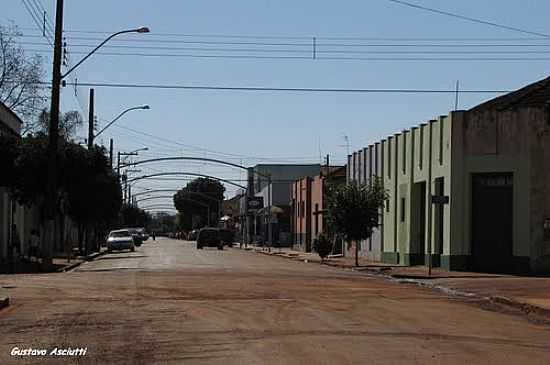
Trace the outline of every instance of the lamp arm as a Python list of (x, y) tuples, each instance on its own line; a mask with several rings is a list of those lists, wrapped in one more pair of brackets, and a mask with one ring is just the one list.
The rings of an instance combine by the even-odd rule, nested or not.
[(93, 54), (110, 40), (116, 36), (120, 35), (121, 34), (134, 32), (136, 30), (124, 30), (126, 31), (121, 31), (113, 34), (108, 37), (96, 47), (89, 53), (85, 56), (76, 64), (71, 68), (64, 74), (61, 76), (61, 80), (67, 77), (71, 72), (79, 66)]

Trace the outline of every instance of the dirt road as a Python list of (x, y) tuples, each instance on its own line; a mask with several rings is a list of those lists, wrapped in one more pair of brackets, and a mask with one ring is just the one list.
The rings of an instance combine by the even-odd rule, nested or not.
[[(107, 364), (375, 364), (383, 363), (498, 364), (541, 364), (550, 362), (550, 327), (529, 322), (523, 317), (483, 309), (462, 299), (444, 296), (419, 287), (395, 283), (353, 272), (256, 254), (235, 249), (220, 251), (214, 249), (196, 250), (191, 242), (159, 240), (142, 246), (134, 253), (114, 253), (83, 265), (76, 271), (61, 274), (0, 276), (0, 285), (11, 298), (11, 306), (0, 312), (0, 364), (55, 364), (62, 363)], [(86, 355), (77, 357), (35, 356), (10, 356), (14, 346), (22, 349), (87, 348)]]

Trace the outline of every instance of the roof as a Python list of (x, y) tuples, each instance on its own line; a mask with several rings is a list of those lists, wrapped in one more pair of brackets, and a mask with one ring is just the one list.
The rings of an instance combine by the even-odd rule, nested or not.
[(0, 132), (3, 131), (15, 135), (19, 136), (20, 132), (21, 126), (23, 122), (15, 112), (9, 108), (2, 102), (0, 100)]
[(550, 77), (546, 78), (509, 93), (480, 104), (469, 110), (470, 111), (481, 111), (494, 109), (499, 110), (524, 107), (544, 107), (550, 103)]

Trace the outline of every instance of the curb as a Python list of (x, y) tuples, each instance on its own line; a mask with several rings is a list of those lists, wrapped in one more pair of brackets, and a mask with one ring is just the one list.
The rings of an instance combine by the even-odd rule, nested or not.
[(10, 302), (9, 297), (0, 297), (0, 310), (4, 308), (9, 306)]
[(84, 257), (83, 261), (74, 263), (58, 270), (58, 272), (68, 272), (73, 270), (81, 265), (82, 263), (92, 261), (99, 257), (103, 256), (103, 255), (107, 254), (107, 250), (100, 252), (96, 252)]
[[(428, 278), (405, 277), (398, 274), (394, 275), (385, 273), (386, 270), (365, 268), (358, 270), (356, 268), (324, 262), (320, 264), (323, 265), (360, 272), (366, 272), (368, 275), (375, 276), (402, 284), (415, 284), (418, 286), (427, 288), (438, 291), (442, 293), (469, 298), (475, 298), (492, 304), (503, 305), (520, 311), (527, 316), (533, 314), (550, 319), (550, 309), (545, 308), (522, 302), (503, 296), (484, 296), (478, 293), (457, 290), (430, 282)], [(291, 256), (277, 254), (261, 251), (254, 251), (257, 253), (269, 256), (286, 258), (291, 260), (309, 263), (318, 263), (318, 262)]]

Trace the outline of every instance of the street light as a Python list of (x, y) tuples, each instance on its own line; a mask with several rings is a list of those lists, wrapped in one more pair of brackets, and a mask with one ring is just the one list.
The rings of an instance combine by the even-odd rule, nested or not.
[(109, 36), (89, 53), (78, 62), (64, 74), (60, 76), (62, 79), (66, 78), (70, 73), (80, 65), (87, 59), (104, 45), (110, 40), (115, 37), (122, 34), (129, 33), (149, 33), (150, 31), (151, 30), (147, 27), (140, 27), (140, 28), (121, 31), (115, 33)]
[(50, 114), (50, 119), (48, 129), (48, 167), (47, 184), (45, 224), (45, 241), (43, 249), (43, 265), (49, 267), (52, 262), (52, 254), (53, 244), (55, 240), (55, 215), (57, 196), (57, 172), (58, 168), (57, 163), (60, 104), (60, 92), (62, 81), (66, 77), (95, 52), (107, 42), (114, 37), (121, 34), (133, 32), (140, 33), (146, 33), (150, 30), (145, 27), (114, 33), (106, 39), (68, 71), (63, 75), (61, 71), (63, 39), (64, 0), (56, 0), (55, 32), (53, 62), (52, 63), (52, 84)]
[(97, 133), (94, 136), (93, 132), (93, 128), (89, 130), (91, 131), (88, 139), (89, 139), (88, 143), (89, 147), (93, 146), (93, 140), (96, 138), (108, 128), (125, 114), (131, 111), (136, 110), (147, 110), (151, 109), (149, 105), (145, 105), (141, 106), (138, 106), (129, 108), (120, 113), (119, 115), (110, 122), (102, 129)]

